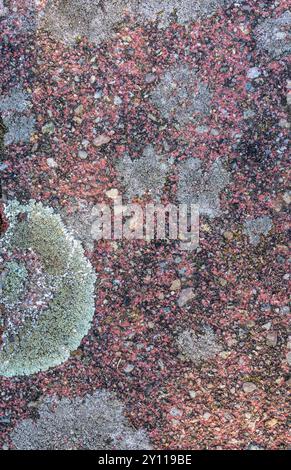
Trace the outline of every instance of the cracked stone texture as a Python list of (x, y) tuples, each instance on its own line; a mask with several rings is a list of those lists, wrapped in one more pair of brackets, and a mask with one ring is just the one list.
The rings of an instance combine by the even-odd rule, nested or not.
[(219, 197), (221, 192), (228, 184), (230, 180), (230, 176), (220, 160), (214, 162), (209, 171), (203, 171), (202, 162), (196, 158), (190, 158), (178, 164), (178, 171), (179, 177), (177, 195), (179, 203), (198, 204), (200, 213), (212, 218), (218, 216), (220, 213), (220, 201)]
[(83, 398), (78, 397), (71, 400), (67, 398), (47, 397), (40, 405), (38, 409), (39, 417), (36, 421), (29, 419), (24, 420), (17, 425), (11, 436), (15, 448), (19, 450), (93, 450), (143, 450), (151, 448), (148, 437), (143, 430), (137, 430), (131, 426), (124, 414), (123, 405), (117, 400), (113, 394), (106, 391), (99, 390), (92, 395), (87, 395)]
[(136, 196), (141, 197), (148, 195), (155, 201), (159, 201), (162, 195), (166, 179), (170, 164), (167, 160), (162, 160), (160, 156), (157, 155), (153, 146), (149, 145), (144, 151), (142, 156), (138, 159), (132, 160), (128, 155), (117, 163), (117, 172), (121, 181), (125, 188), (125, 193), (128, 200), (132, 200)]
[(265, 217), (260, 217), (255, 219), (246, 221), (244, 225), (244, 232), (249, 238), (250, 243), (255, 246), (259, 244), (261, 239), (261, 235), (265, 236), (269, 235), (268, 234), (271, 230), (273, 225), (271, 220), (270, 217), (264, 216)]
[(211, 92), (207, 84), (200, 82), (194, 69), (187, 65), (183, 64), (174, 67), (167, 71), (159, 83), (151, 94), (151, 100), (161, 113), (163, 117), (170, 120), (175, 119), (181, 125), (185, 125), (191, 122), (197, 122), (203, 117), (208, 115), (210, 111)]
[(277, 18), (265, 19), (256, 29), (254, 33), (257, 43), (257, 47), (268, 52), (270, 56), (274, 58), (289, 54), (291, 51), (291, 36), (290, 32), (291, 22), (291, 12), (287, 11)]
[(204, 361), (208, 360), (216, 356), (220, 352), (222, 351), (222, 347), (219, 343), (216, 335), (211, 328), (207, 326), (203, 326), (200, 333), (196, 333), (195, 331), (191, 330), (185, 330), (178, 335), (177, 340), (178, 347), (182, 355), (188, 360), (195, 364), (199, 364)]

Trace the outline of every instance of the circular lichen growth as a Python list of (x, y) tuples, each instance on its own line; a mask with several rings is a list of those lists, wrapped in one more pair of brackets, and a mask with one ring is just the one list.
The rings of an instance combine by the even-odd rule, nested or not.
[(0, 375), (7, 376), (29, 375), (63, 363), (70, 356), (70, 352), (78, 348), (82, 339), (88, 332), (94, 312), (94, 296), (95, 274), (90, 263), (85, 257), (82, 247), (67, 231), (59, 216), (53, 210), (33, 201), (26, 205), (21, 205), (15, 201), (8, 204), (5, 209), (5, 215), (9, 223), (9, 227), (0, 241), (0, 246), (3, 278), (2, 283), (2, 327), (3, 331), (0, 347)]

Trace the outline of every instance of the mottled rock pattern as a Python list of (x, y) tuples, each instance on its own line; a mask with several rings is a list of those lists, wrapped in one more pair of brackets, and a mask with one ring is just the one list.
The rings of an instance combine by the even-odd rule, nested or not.
[(189, 123), (194, 123), (198, 121), (203, 117), (210, 113), (211, 92), (207, 84), (200, 81), (195, 70), (185, 63), (174, 67), (166, 71), (160, 82), (151, 93), (151, 100), (153, 104), (160, 112), (163, 117), (169, 120), (175, 119), (181, 125), (185, 125)]
[(143, 450), (151, 448), (149, 440), (144, 430), (137, 430), (125, 419), (123, 406), (112, 393), (100, 390), (91, 395), (87, 395), (82, 398), (78, 397), (71, 400), (66, 398), (48, 397), (41, 403), (38, 409), (39, 417), (36, 421), (30, 419), (24, 420), (17, 425), (11, 435), (14, 446), (19, 450), (128, 450)]
[(208, 216), (212, 218), (218, 216), (220, 213), (220, 192), (226, 187), (230, 180), (230, 176), (228, 172), (224, 167), (222, 162), (218, 160), (214, 162), (209, 171), (203, 171), (202, 162), (196, 158), (189, 158), (186, 160), (181, 162), (178, 166), (178, 172), (179, 176), (177, 196), (180, 203), (196, 204), (198, 205), (200, 214)]
[(291, 11), (286, 11), (280, 16), (276, 18), (266, 19), (261, 22), (258, 26), (255, 31), (255, 35), (257, 42), (257, 47), (267, 52), (270, 56), (274, 58), (286, 55), (291, 52), (291, 36), (290, 32), (291, 24)]
[(180, 351), (185, 358), (190, 361), (196, 364), (199, 364), (204, 361), (214, 357), (223, 350), (218, 340), (216, 335), (210, 327), (204, 326), (199, 333), (189, 329), (185, 330), (178, 335), (177, 340), (177, 344)]
[(124, 186), (127, 199), (130, 201), (136, 196), (141, 197), (148, 195), (153, 201), (159, 201), (162, 194), (170, 164), (166, 159), (159, 155), (157, 155), (153, 146), (149, 145), (144, 151), (141, 157), (133, 160), (128, 156), (117, 162), (117, 172), (120, 180)]
[(271, 220), (270, 217), (264, 216), (263, 217), (259, 217), (255, 219), (247, 220), (244, 225), (244, 232), (249, 238), (250, 243), (255, 246), (259, 244), (261, 239), (261, 236), (267, 236), (270, 231), (271, 230), (273, 225)]

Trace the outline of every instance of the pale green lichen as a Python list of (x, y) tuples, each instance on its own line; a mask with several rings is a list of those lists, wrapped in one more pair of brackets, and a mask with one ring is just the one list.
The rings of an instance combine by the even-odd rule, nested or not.
[(85, 257), (81, 245), (68, 233), (59, 216), (55, 214), (52, 209), (44, 207), (41, 203), (32, 202), (24, 206), (12, 201), (5, 209), (6, 216), (9, 222), (9, 227), (0, 243), (0, 250), (11, 255), (15, 250), (35, 252), (42, 262), (43, 268), (53, 286), (55, 293), (47, 308), (40, 312), (36, 319), (27, 319), (12, 341), (8, 336), (1, 346), (0, 351), (0, 375), (8, 376), (29, 375), (59, 365), (69, 358), (70, 352), (78, 348), (83, 337), (88, 333), (94, 312), (94, 288), (96, 276), (90, 263)]
[(14, 304), (19, 298), (23, 292), (26, 279), (27, 279), (27, 271), (24, 265), (14, 261), (6, 263), (4, 267), (4, 276), (2, 290), (2, 302), (6, 304)]

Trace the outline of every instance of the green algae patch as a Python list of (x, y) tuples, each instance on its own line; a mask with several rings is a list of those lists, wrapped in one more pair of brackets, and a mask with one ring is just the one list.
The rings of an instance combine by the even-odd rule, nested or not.
[[(10, 226), (0, 241), (0, 251), (6, 259), (6, 275), (2, 284), (1, 302), (4, 307), (4, 331), (0, 348), (0, 374), (7, 377), (33, 374), (61, 364), (69, 358), (71, 352), (78, 348), (84, 336), (88, 333), (95, 310), (94, 294), (96, 277), (90, 262), (86, 258), (81, 244), (72, 237), (65, 227), (60, 217), (53, 210), (33, 201), (24, 206), (14, 201), (5, 206), (5, 214)], [(37, 281), (29, 282), (29, 275), (34, 276), (33, 264), (37, 259)], [(27, 296), (25, 305), (20, 299)], [(27, 258), (29, 261), (29, 270), (26, 269)]]

